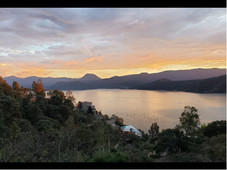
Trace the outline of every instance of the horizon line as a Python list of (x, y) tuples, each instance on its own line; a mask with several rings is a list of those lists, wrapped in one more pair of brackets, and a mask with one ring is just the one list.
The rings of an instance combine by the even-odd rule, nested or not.
[[(102, 78), (96, 74), (92, 73), (86, 73), (81, 77), (53, 77), (49, 76), (45, 77), (41, 77), (34, 75), (29, 76), (25, 77), (19, 77), (14, 75), (2, 77), (4, 78), (10, 77), (25, 78), (33, 77), (42, 78), (64, 78), (75, 79), (79, 79), (83, 77), (88, 74), (91, 74), (96, 76), (102, 79), (106, 79), (114, 77), (122, 77), (131, 75), (146, 74), (153, 74), (165, 72), (170, 71), (181, 71), (194, 70), (205, 69), (203, 70), (208, 69), (225, 69), (226, 71), (226, 68), (216, 68), (218, 67), (212, 68), (203, 68), (197, 67), (199, 68), (188, 69), (172, 70), (167, 70), (156, 72), (149, 73), (147, 72), (142, 72), (135, 74), (130, 74), (124, 75), (118, 76), (120, 75), (115, 75), (110, 77)], [(1, 77), (3, 76), (0, 76)]]

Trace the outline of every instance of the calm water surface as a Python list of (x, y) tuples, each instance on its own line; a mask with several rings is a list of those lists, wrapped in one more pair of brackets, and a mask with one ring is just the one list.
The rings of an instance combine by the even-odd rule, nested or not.
[(114, 114), (124, 119), (125, 124), (134, 126), (147, 132), (150, 126), (153, 122), (157, 122), (161, 129), (172, 128), (179, 123), (179, 118), (184, 109), (184, 106), (188, 105), (196, 107), (198, 109), (198, 113), (200, 117), (201, 123), (208, 123), (212, 121), (219, 120), (226, 120), (226, 94), (204, 94), (181, 92), (156, 91), (136, 90), (105, 89), (104, 89), (100, 89), (96, 90), (89, 90), (73, 91), (73, 95), (75, 96), (77, 102), (80, 101), (92, 101), (98, 111), (101, 110), (103, 114), (106, 114), (110, 116)]

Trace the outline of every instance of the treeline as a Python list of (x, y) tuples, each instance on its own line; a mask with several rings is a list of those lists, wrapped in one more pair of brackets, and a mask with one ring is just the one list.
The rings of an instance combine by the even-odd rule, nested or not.
[[(139, 137), (133, 134), (124, 134), (120, 128), (123, 124), (123, 119), (116, 116), (108, 117), (100, 112), (94, 113), (90, 110), (86, 113), (81, 111), (80, 107), (75, 107), (76, 103), (75, 98), (69, 90), (65, 95), (62, 91), (56, 90), (50, 90), (46, 93), (41, 80), (32, 83), (32, 89), (27, 89), (15, 82), (11, 86), (4, 81), (0, 76), (0, 161), (3, 162), (159, 162), (161, 161), (166, 162), (170, 161), (175, 162), (187, 162), (191, 161), (196, 162), (225, 162), (226, 158), (226, 121), (216, 121), (206, 125), (200, 125), (199, 115), (197, 109), (189, 106), (185, 107), (183, 112), (180, 117), (179, 125), (172, 129), (167, 129), (160, 131), (157, 123), (152, 123), (148, 134), (141, 131), (143, 135)], [(108, 123), (114, 117), (116, 127), (112, 126)]]

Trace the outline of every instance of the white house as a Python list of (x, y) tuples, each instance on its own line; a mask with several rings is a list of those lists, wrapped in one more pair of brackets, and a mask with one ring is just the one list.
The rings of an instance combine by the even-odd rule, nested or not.
[(121, 129), (124, 133), (134, 133), (136, 135), (141, 137), (142, 135), (142, 133), (134, 127), (130, 125), (126, 126), (122, 126)]

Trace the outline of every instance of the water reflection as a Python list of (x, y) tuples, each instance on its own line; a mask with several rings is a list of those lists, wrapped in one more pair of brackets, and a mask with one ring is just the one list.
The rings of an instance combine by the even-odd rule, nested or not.
[(113, 114), (117, 115), (123, 118), (126, 124), (130, 124), (142, 130), (147, 131), (150, 126), (153, 122), (158, 122), (160, 129), (173, 128), (179, 122), (179, 118), (183, 110), (186, 105), (194, 106), (198, 109), (201, 121), (201, 123), (207, 123), (216, 120), (226, 120), (226, 94), (202, 94), (182, 92), (149, 91), (143, 90), (131, 90), (109, 89), (99, 89), (96, 90), (72, 91), (77, 101), (92, 101), (95, 106), (97, 110), (101, 110), (103, 114), (106, 114), (110, 116)]

